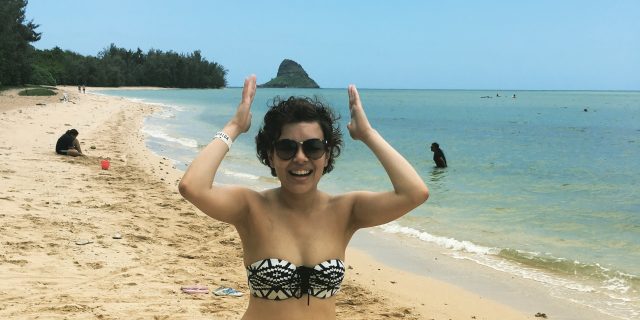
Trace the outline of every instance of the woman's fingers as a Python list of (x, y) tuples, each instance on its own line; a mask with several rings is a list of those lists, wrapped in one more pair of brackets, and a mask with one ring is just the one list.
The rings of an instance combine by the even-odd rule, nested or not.
[(364, 111), (360, 98), (359, 93), (355, 85), (349, 85), (348, 89), (349, 99), (349, 105), (351, 120), (348, 124), (347, 127), (352, 138), (358, 140), (363, 138), (371, 128)]
[(245, 79), (242, 92), (241, 101), (237, 109), (236, 114), (232, 122), (236, 124), (239, 128), (240, 132), (247, 132), (251, 125), (251, 113), (250, 108), (255, 96), (256, 90), (256, 75), (251, 75)]
[(359, 138), (358, 131), (359, 123), (357, 115), (357, 111), (359, 103), (359, 99), (355, 85), (348, 85), (349, 106), (350, 116), (350, 121), (347, 125), (347, 129), (349, 130), (350, 135), (353, 139), (358, 140)]
[(359, 120), (358, 118), (362, 116), (363, 110), (360, 99), (359, 94), (355, 85), (350, 85), (349, 88), (349, 96), (350, 102), (349, 104), (352, 121), (357, 120), (355, 121)]
[(250, 75), (249, 77), (245, 78), (242, 95), (242, 103), (249, 104), (249, 105), (252, 103), (255, 96), (256, 88), (256, 76), (254, 75)]

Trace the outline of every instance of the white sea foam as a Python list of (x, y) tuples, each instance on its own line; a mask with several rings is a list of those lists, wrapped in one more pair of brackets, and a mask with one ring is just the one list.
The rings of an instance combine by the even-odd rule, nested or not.
[(187, 111), (187, 108), (177, 105), (170, 104), (156, 103), (147, 103), (150, 104), (160, 106), (162, 111), (158, 113), (153, 114), (152, 116), (154, 116), (158, 118), (167, 119), (175, 118), (176, 114), (176, 112), (183, 112)]
[[(126, 100), (137, 103), (143, 103), (149, 105), (160, 107), (163, 109), (170, 109), (181, 112), (188, 110), (186, 108), (182, 106), (157, 102), (146, 101), (146, 100), (142, 98), (128, 97), (121, 97)], [(96, 92), (93, 93), (93, 94), (105, 96), (112, 96), (112, 95)]]
[[(171, 109), (176, 111), (183, 112), (187, 110), (186, 108), (182, 106), (169, 104), (158, 103), (156, 104), (162, 107), (167, 109)], [(155, 104), (157, 103), (147, 103), (150, 104)]]
[[(130, 101), (138, 103), (141, 103), (145, 101), (141, 98), (130, 98), (126, 97), (123, 99)], [(157, 103), (154, 103), (146, 102), (146, 104), (158, 106), (158, 105), (162, 105), (161, 104)]]
[[(618, 317), (622, 319), (636, 319), (637, 313), (632, 306), (637, 301), (628, 299), (625, 294), (630, 290), (628, 282), (623, 279), (615, 278), (604, 281), (602, 286), (592, 285), (562, 277), (541, 270), (504, 259), (497, 255), (501, 249), (481, 246), (468, 241), (462, 241), (452, 238), (436, 236), (413, 228), (402, 226), (396, 222), (392, 222), (379, 227), (385, 232), (408, 236), (452, 250), (447, 254), (454, 258), (469, 260), (483, 266), (521, 278), (539, 282), (552, 289), (550, 293), (555, 297), (569, 300), (575, 303), (589, 307), (608, 315)], [(540, 252), (527, 252), (528, 255), (541, 256)], [(573, 262), (579, 264), (579, 260)]]
[[(597, 285), (594, 281), (592, 286), (579, 280), (575, 280), (563, 277), (501, 258), (491, 254), (480, 254), (461, 251), (452, 251), (449, 255), (457, 259), (463, 259), (472, 261), (480, 265), (518, 277), (541, 283), (550, 289), (550, 294), (557, 298), (565, 299), (584, 306), (595, 309), (604, 314), (628, 320), (635, 319), (638, 314), (632, 305), (637, 304), (637, 299), (630, 299), (626, 294), (631, 288), (625, 279), (615, 278), (603, 281), (601, 285)], [(573, 262), (579, 264), (578, 260)]]
[(175, 118), (175, 113), (172, 112), (165, 108), (163, 108), (161, 112), (158, 112), (151, 115), (151, 117), (164, 119), (168, 119)]
[(223, 168), (222, 171), (223, 174), (237, 178), (244, 179), (254, 180), (258, 180), (261, 178), (258, 176), (246, 173), (238, 172)]
[(154, 138), (159, 139), (180, 145), (184, 147), (193, 148), (197, 148), (198, 144), (196, 140), (187, 138), (179, 138), (173, 137), (168, 134), (161, 129), (148, 126), (142, 127), (142, 132), (149, 136)]
[(622, 293), (627, 293), (631, 288), (630, 284), (625, 279), (621, 278), (612, 278), (604, 281), (603, 284), (602, 288), (608, 290), (617, 292)]
[[(581, 292), (593, 292), (597, 290), (594, 287), (552, 275), (542, 271), (506, 260), (496, 256), (500, 252), (500, 248), (494, 248), (477, 245), (469, 241), (462, 241), (452, 238), (435, 236), (427, 232), (422, 231), (409, 227), (400, 226), (397, 222), (391, 222), (380, 227), (384, 232), (404, 235), (413, 237), (423, 241), (435, 244), (446, 249), (453, 250), (450, 254), (453, 258), (470, 260), (482, 265), (497, 270), (554, 286), (558, 286)], [(629, 289), (626, 281), (619, 279), (610, 279), (603, 288), (622, 293)], [(530, 255), (540, 255), (540, 253), (533, 252), (529, 252)]]
[(178, 105), (167, 104), (163, 103), (153, 102), (149, 102), (142, 99), (132, 98), (127, 98), (130, 100), (137, 102), (142, 102), (146, 104), (155, 106), (160, 107), (163, 111), (164, 112), (171, 112), (170, 110), (181, 112), (183, 112), (187, 110), (186, 108)]
[(437, 236), (409, 227), (400, 226), (397, 222), (391, 222), (379, 227), (385, 232), (397, 234), (401, 234), (417, 238), (423, 241), (433, 243), (445, 248), (453, 250), (469, 252), (469, 253), (488, 254), (497, 254), (500, 249), (481, 246), (468, 241), (462, 241), (452, 238)]
[(549, 285), (562, 287), (581, 292), (594, 292), (597, 290), (592, 286), (583, 284), (556, 276), (550, 274), (536, 269), (518, 264), (493, 256), (467, 255), (453, 252), (451, 256), (455, 258), (471, 260), (481, 265), (500, 271), (519, 276), (520, 277), (544, 283)]

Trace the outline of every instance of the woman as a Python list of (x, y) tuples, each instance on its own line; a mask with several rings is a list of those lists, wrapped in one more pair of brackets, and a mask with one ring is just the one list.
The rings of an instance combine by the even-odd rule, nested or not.
[(67, 155), (75, 157), (78, 156), (84, 156), (81, 149), (80, 143), (77, 137), (80, 133), (75, 129), (68, 130), (57, 140), (55, 150), (57, 154), (63, 155)]
[(335, 295), (339, 289), (345, 272), (343, 263), (348, 242), (358, 229), (380, 225), (395, 220), (424, 202), (428, 196), (428, 189), (411, 165), (372, 128), (366, 117), (356, 88), (352, 84), (348, 89), (351, 118), (348, 129), (352, 138), (363, 142), (371, 149), (385, 169), (393, 185), (394, 190), (383, 192), (357, 191), (339, 195), (330, 195), (317, 189), (321, 177), (332, 169), (335, 158), (340, 152), (342, 140), (333, 112), (318, 102), (305, 98), (292, 98), (278, 102), (266, 113), (263, 126), (256, 137), (258, 156), (280, 181), (280, 187), (260, 192), (240, 186), (222, 186), (212, 185), (218, 167), (235, 139), (250, 128), (251, 122), (250, 108), (256, 92), (256, 76), (245, 78), (241, 101), (234, 116), (190, 165), (179, 185), (181, 194), (206, 214), (218, 220), (234, 225), (241, 238), (251, 294), (248, 307), (242, 319), (335, 319)]

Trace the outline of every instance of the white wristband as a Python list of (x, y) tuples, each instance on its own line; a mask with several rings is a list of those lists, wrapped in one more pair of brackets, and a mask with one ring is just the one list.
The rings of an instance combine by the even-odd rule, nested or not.
[(231, 146), (233, 142), (229, 136), (225, 133), (221, 131), (220, 131), (215, 134), (214, 139), (219, 139), (226, 143), (230, 151)]

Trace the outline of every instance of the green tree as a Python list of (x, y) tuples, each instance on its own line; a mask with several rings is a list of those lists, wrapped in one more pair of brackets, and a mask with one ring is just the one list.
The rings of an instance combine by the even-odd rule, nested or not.
[(30, 43), (39, 40), (41, 35), (35, 31), (39, 26), (31, 21), (25, 23), (25, 10), (28, 0), (2, 0), (0, 3), (0, 85), (22, 85), (29, 81), (32, 71), (31, 60), (31, 56), (34, 50)]
[[(36, 50), (34, 65), (49, 72), (57, 84), (64, 85), (76, 85), (85, 84), (91, 86), (152, 86), (186, 88), (218, 88), (226, 86), (226, 70), (216, 63), (202, 58), (200, 51), (195, 51), (191, 54), (179, 54), (171, 51), (167, 52), (152, 49), (145, 55), (139, 48), (135, 51), (124, 49), (112, 44), (98, 53), (97, 57), (83, 56), (73, 52), (56, 47), (50, 50)], [(42, 70), (38, 71), (42, 74)]]
[(32, 84), (41, 85), (55, 86), (56, 82), (54, 78), (48, 70), (44, 68), (37, 65), (33, 65), (33, 70), (31, 74), (31, 81), (30, 81)]

